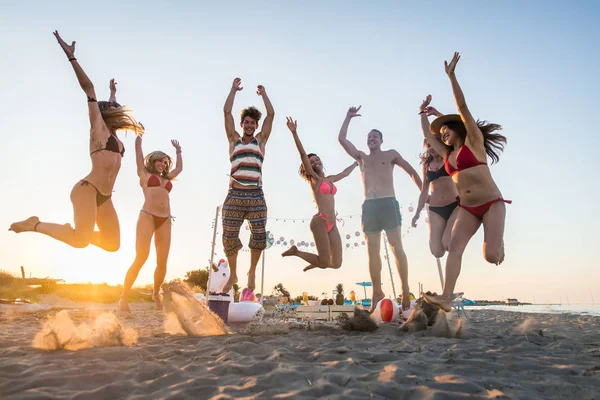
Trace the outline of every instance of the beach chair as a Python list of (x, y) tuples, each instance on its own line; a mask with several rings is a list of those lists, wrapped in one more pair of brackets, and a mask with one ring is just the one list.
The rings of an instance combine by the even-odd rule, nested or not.
[(458, 293), (454, 293), (453, 295), (452, 302), (452, 306), (456, 311), (458, 316), (460, 317), (461, 312), (468, 321), (468, 317), (464, 308), (463, 303), (463, 298), (464, 292), (460, 292)]

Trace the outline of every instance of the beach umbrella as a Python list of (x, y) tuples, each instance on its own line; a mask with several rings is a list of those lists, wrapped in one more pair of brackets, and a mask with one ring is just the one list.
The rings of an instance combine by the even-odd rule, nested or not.
[(372, 282), (357, 282), (356, 284), (360, 286), (363, 286), (364, 291), (365, 299), (367, 299), (366, 288), (368, 286), (372, 286)]

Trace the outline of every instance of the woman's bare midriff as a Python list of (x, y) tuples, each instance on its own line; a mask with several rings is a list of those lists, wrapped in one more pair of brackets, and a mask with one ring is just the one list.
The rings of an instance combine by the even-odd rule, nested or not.
[(481, 165), (460, 171), (453, 176), (453, 180), (456, 185), (460, 199), (461, 205), (468, 206), (478, 206), (503, 196), (491, 176), (488, 165)]
[(116, 179), (120, 169), (122, 158), (121, 154), (104, 150), (91, 155), (92, 169), (90, 173), (83, 178), (91, 184), (102, 194), (108, 196), (112, 194)]
[(163, 187), (147, 187), (144, 191), (145, 201), (143, 207), (143, 209), (157, 216), (170, 216), (170, 203), (169, 192)]
[(445, 176), (437, 179), (433, 182), (430, 183), (430, 194), (429, 205), (435, 207), (440, 207), (445, 206), (455, 201), (456, 201), (456, 196), (458, 195), (455, 184), (450, 177)]
[(317, 209), (319, 214), (326, 214), (327, 216), (328, 222), (332, 223), (336, 221), (335, 207), (335, 203), (334, 196), (329, 194), (319, 194), (315, 193), (314, 188), (313, 191), (314, 199), (317, 205)]

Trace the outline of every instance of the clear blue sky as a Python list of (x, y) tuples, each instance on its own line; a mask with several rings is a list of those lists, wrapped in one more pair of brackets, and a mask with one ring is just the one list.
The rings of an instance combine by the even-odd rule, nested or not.
[[(120, 283), (134, 257), (135, 225), (143, 199), (135, 168), (133, 134), (123, 138), (127, 149), (113, 198), (121, 223), (122, 246), (118, 253), (108, 253), (93, 247), (77, 250), (38, 234), (16, 235), (6, 230), (11, 222), (37, 214), (44, 221), (73, 222), (69, 191), (90, 169), (86, 99), (52, 32), (57, 28), (66, 41), (77, 40), (76, 56), (95, 84), (100, 99), (108, 97), (108, 80), (118, 80), (118, 101), (134, 109), (136, 117), (146, 125), (145, 152), (161, 149), (174, 155), (169, 139), (176, 138), (182, 143), (185, 166), (171, 193), (172, 212), (176, 217), (167, 279), (182, 277), (186, 271), (208, 265), (215, 207), (222, 203), (227, 191), (229, 163), (221, 109), (234, 77), (242, 77), (245, 89), (236, 98), (234, 113), (251, 104), (265, 110), (254, 88), (263, 83), (275, 107), (276, 117), (264, 164), (264, 188), (272, 217), (309, 218), (315, 211), (309, 187), (297, 175), (299, 158), (285, 123), (285, 115), (296, 117), (305, 149), (319, 153), (328, 172), (337, 173), (352, 162), (337, 142), (337, 133), (349, 106), (362, 105), (362, 118), (353, 120), (348, 136), (358, 147), (366, 149), (366, 133), (373, 127), (384, 132), (384, 148), (396, 148), (416, 169), (422, 142), (417, 107), (426, 94), (433, 94), (433, 104), (446, 114), (455, 110), (451, 89), (442, 64), (457, 50), (463, 55), (456, 72), (474, 116), (502, 124), (509, 142), (500, 162), (491, 170), (505, 198), (514, 200), (507, 208), (506, 261), (499, 267), (487, 264), (482, 257), (482, 231), (469, 244), (457, 288), (471, 298), (517, 297), (522, 300), (587, 302), (600, 299), (600, 275), (595, 251), (600, 222), (597, 209), (599, 165), (596, 152), (600, 145), (593, 115), (600, 102), (598, 71), (600, 30), (597, 23), (600, 7), (596, 2), (507, 1), (503, 2), (424, 2), (402, 5), (392, 1), (353, 5), (349, 2), (233, 2), (216, 6), (211, 3), (153, 1), (121, 4), (29, 1), (0, 6), (1, 53), (0, 142), (5, 162), (4, 192), (0, 217), (0, 268), (17, 274), (22, 264), (35, 276), (57, 276), (71, 281)], [(280, 259), (281, 247), (267, 251), (265, 292), (281, 281), (293, 294), (331, 292), (336, 282), (344, 283), (347, 289), (360, 289), (353, 283), (369, 279), (365, 246), (345, 252), (342, 270), (302, 272), (303, 261)], [(422, 222), (405, 236), (411, 288), (416, 294), (418, 281), (428, 289), (440, 290), (436, 264), (428, 249), (426, 224)], [(357, 171), (340, 183), (336, 201), (340, 215), (360, 214), (363, 188)], [(408, 228), (408, 204), (417, 202), (418, 190), (400, 169), (395, 174), (396, 193)], [(277, 236), (312, 241), (307, 223), (270, 221), (267, 227)], [(151, 282), (155, 263), (153, 251), (138, 280), (139, 285)], [(360, 220), (346, 218), (342, 234), (360, 232)], [(245, 274), (249, 253), (241, 253), (241, 273)], [(384, 290), (391, 294), (389, 274), (385, 271)], [(224, 256), (218, 239), (217, 259)], [(242, 230), (242, 239), (247, 243), (248, 231)]]

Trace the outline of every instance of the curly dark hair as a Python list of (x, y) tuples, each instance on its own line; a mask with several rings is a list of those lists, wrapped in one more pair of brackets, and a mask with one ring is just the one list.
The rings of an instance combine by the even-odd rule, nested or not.
[[(301, 177), (307, 181), (310, 182), (312, 181), (312, 176), (308, 175), (305, 169), (303, 164), (301, 164), (298, 172)], [(317, 156), (317, 154), (315, 153), (310, 153), (306, 155), (308, 156), (309, 161), (312, 156)]]
[[(477, 124), (483, 135), (484, 139), (484, 146), (487, 154), (491, 159), (493, 164), (499, 161), (499, 153), (503, 151), (508, 139), (505, 136), (498, 133), (492, 133), (502, 129), (501, 125), (484, 121), (477, 120)], [(467, 133), (464, 123), (457, 121), (447, 121), (443, 125), (456, 132), (461, 137), (463, 141), (466, 139)]]
[(258, 123), (262, 117), (262, 113), (256, 108), (252, 106), (242, 109), (241, 116), (242, 123), (245, 117), (249, 117), (253, 119)]

